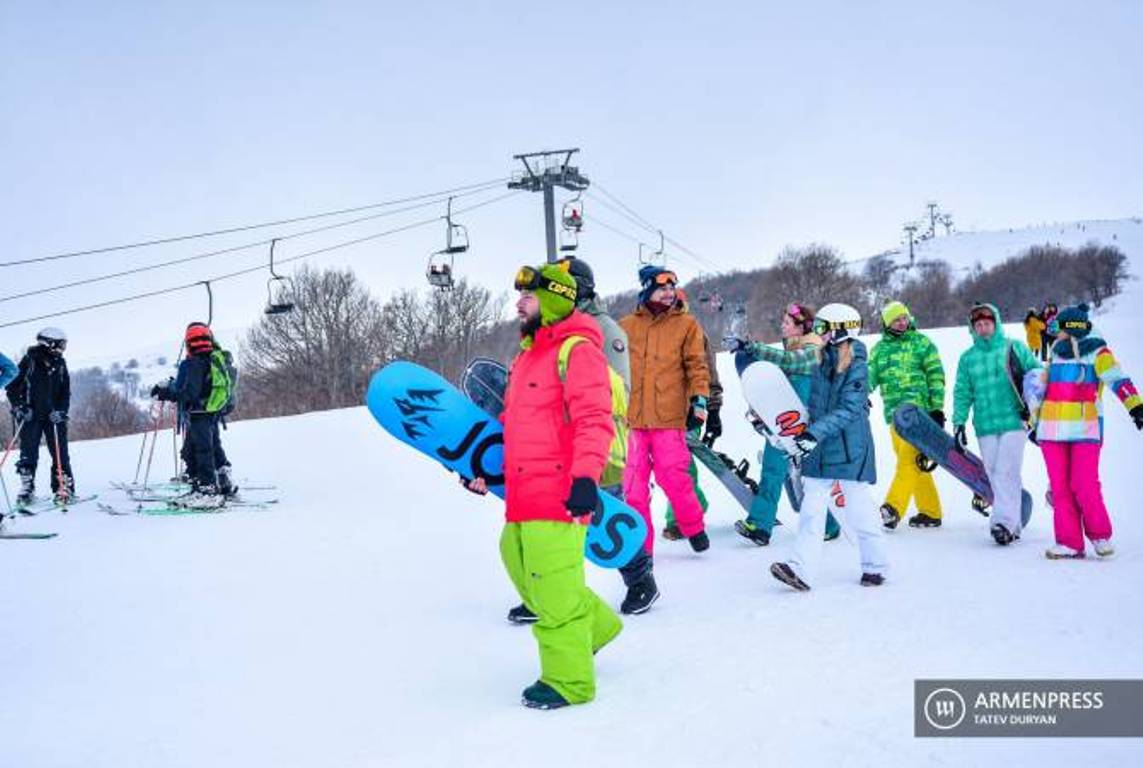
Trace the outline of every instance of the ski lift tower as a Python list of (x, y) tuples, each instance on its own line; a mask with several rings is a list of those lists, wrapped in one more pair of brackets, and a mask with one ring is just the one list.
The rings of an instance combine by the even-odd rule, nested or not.
[(523, 164), (524, 170), (516, 173), (508, 184), (508, 188), (537, 192), (543, 192), (547, 259), (550, 264), (559, 260), (557, 241), (554, 190), (557, 186), (578, 193), (587, 189), (590, 183), (587, 177), (581, 174), (578, 168), (570, 165), (571, 157), (580, 150), (574, 148), (517, 155), (513, 156)]

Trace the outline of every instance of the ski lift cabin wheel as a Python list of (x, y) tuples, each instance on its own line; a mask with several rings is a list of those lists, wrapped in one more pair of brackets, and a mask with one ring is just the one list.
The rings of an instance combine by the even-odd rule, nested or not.
[(269, 264), (270, 277), (267, 282), (267, 305), (264, 311), (265, 315), (277, 315), (289, 313), (295, 308), (295, 303), (288, 298), (294, 293), (293, 279), (289, 277), (278, 275), (274, 268), (274, 252), (277, 239), (271, 241), (270, 249)]

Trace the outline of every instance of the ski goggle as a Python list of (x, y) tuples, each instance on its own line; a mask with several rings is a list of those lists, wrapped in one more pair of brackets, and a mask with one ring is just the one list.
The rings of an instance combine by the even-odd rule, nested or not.
[(861, 325), (860, 320), (855, 320), (839, 322), (830, 322), (820, 317), (814, 319), (813, 326), (813, 332), (818, 335), (837, 330), (853, 330), (860, 329)]
[(989, 320), (995, 324), (996, 320), (995, 316), (991, 308), (985, 305), (975, 305), (970, 312), (970, 322), (974, 323), (980, 320)]
[(664, 271), (655, 275), (651, 280), (652, 285), (659, 287), (669, 285), (674, 286), (678, 284), (678, 279), (676, 274), (671, 271)]
[(49, 349), (62, 352), (62, 351), (66, 350), (67, 343), (67, 339), (42, 339), (38, 342)]
[[(517, 271), (513, 287), (518, 291), (534, 291), (542, 289), (554, 294), (565, 297), (574, 303), (576, 301), (577, 293), (576, 289), (545, 277), (540, 270), (527, 266), (523, 266)], [(566, 273), (569, 265), (565, 262), (555, 265)]]

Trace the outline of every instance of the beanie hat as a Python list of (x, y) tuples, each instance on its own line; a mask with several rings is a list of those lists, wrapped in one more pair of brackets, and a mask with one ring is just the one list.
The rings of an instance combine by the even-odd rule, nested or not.
[(887, 328), (898, 319), (903, 316), (909, 316), (911, 320), (911, 314), (907, 306), (902, 301), (890, 301), (881, 311), (881, 316), (883, 327)]
[(649, 264), (643, 266), (639, 269), (638, 276), (641, 287), (638, 297), (640, 303), (644, 304), (648, 302), (652, 293), (666, 278), (660, 276), (669, 275), (671, 284), (678, 285), (677, 277), (674, 272), (662, 266)]
[(1056, 322), (1060, 330), (1077, 339), (1083, 339), (1092, 331), (1092, 324), (1089, 318), (1090, 307), (1084, 302), (1078, 305), (1065, 307), (1056, 317)]
[(581, 301), (592, 298), (595, 294), (595, 285), (593, 271), (588, 263), (576, 257), (568, 257), (559, 263), (567, 265), (567, 271), (575, 279), (577, 286), (577, 300)]
[(212, 332), (206, 324), (199, 322), (192, 322), (187, 327), (184, 338), (185, 346), (190, 354), (197, 354), (213, 351), (214, 345)]

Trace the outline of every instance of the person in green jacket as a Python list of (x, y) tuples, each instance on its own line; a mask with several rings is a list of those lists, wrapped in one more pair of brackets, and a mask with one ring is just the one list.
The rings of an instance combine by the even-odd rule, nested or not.
[(915, 499), (917, 514), (908, 520), (910, 527), (921, 528), (940, 527), (942, 518), (941, 502), (932, 476), (918, 465), (919, 452), (898, 435), (892, 424), (893, 413), (901, 404), (912, 403), (925, 410), (943, 428), (945, 423), (944, 406), (945, 376), (937, 347), (928, 337), (916, 330), (915, 321), (907, 306), (899, 301), (891, 301), (881, 311), (882, 337), (870, 352), (868, 386), (871, 393), (880, 387), (886, 421), (889, 425), (897, 461), (895, 475), (880, 511), (884, 528), (895, 529), (908, 507), (911, 499)]
[[(994, 496), (990, 519), (990, 531), (997, 544), (1007, 545), (1021, 536), (1022, 458), (1030, 415), (1022, 394), (1026, 377), (1042, 369), (1040, 361), (1024, 342), (1006, 338), (997, 308), (991, 304), (977, 304), (970, 310), (969, 327), (974, 343), (959, 358), (953, 396), (953, 420), (956, 445), (961, 451), (967, 447), (966, 424), (970, 409), (973, 413), (973, 424)], [(974, 507), (982, 509), (983, 501), (974, 497)]]

